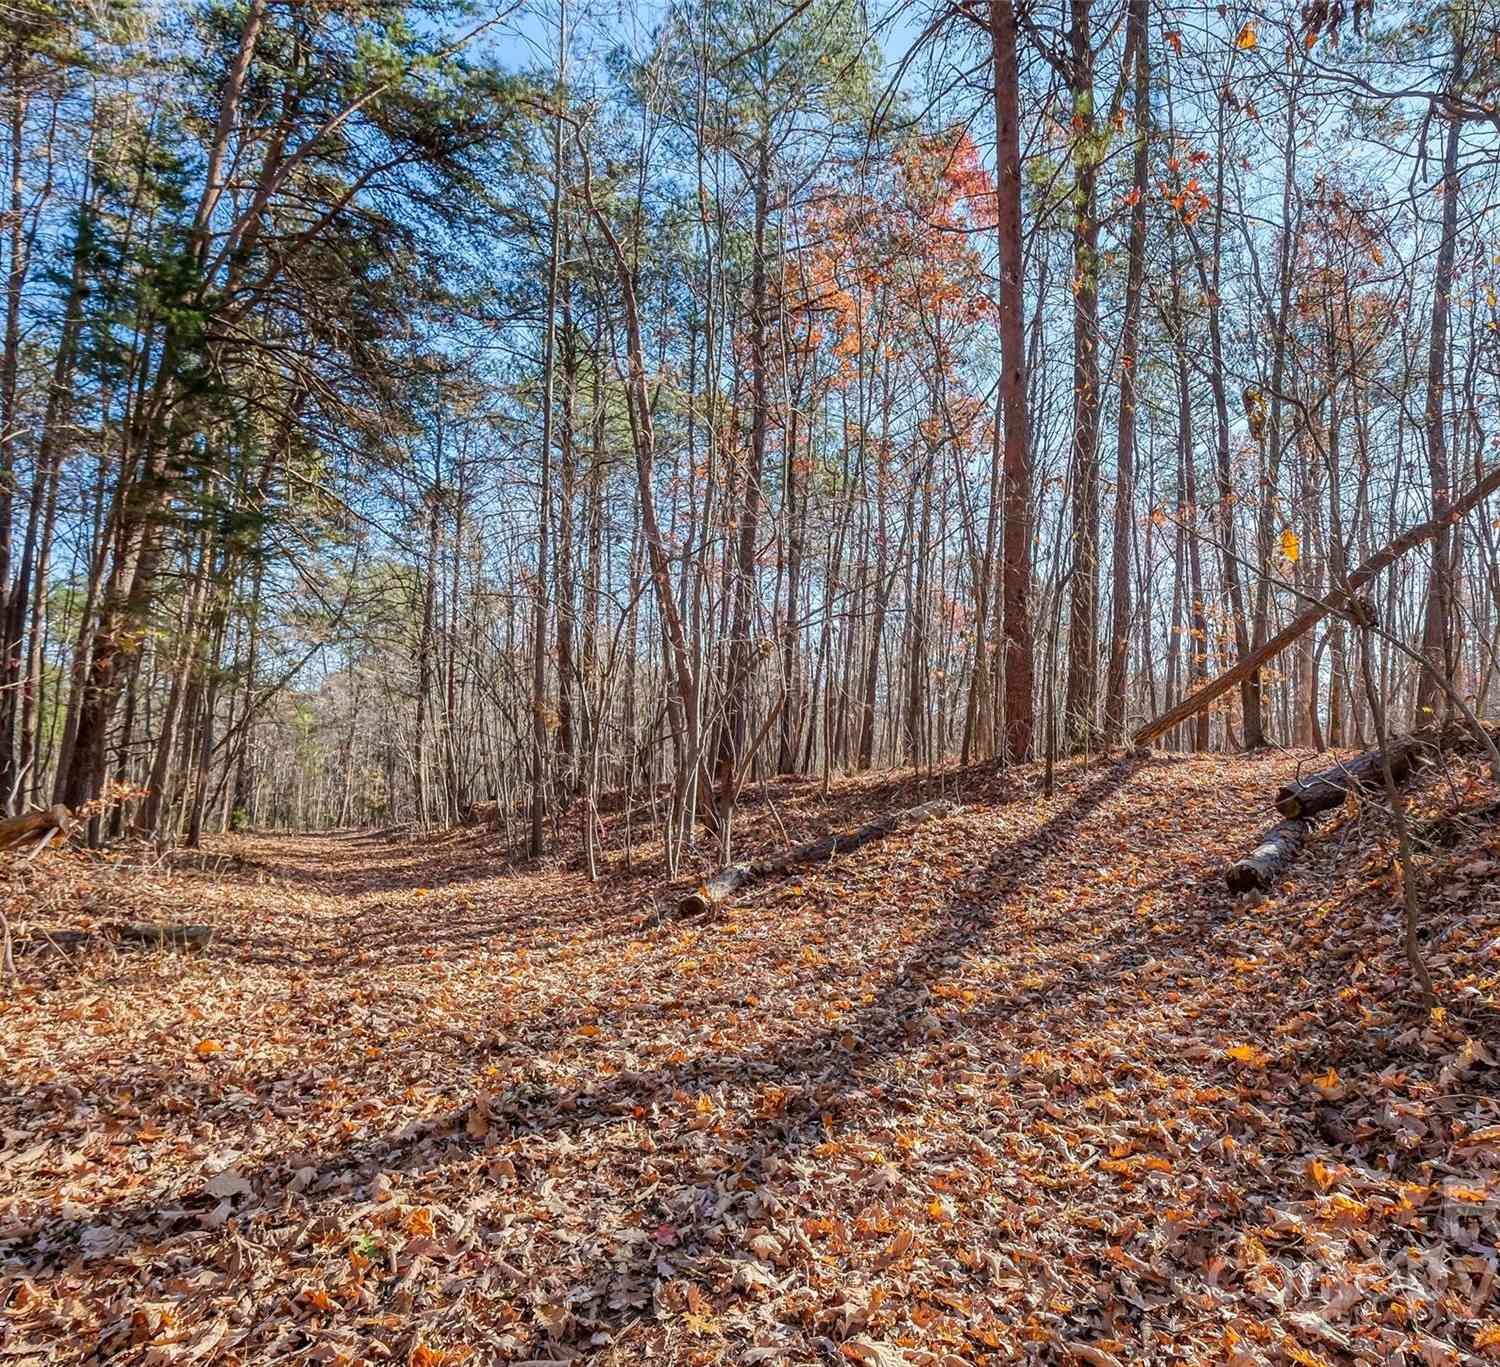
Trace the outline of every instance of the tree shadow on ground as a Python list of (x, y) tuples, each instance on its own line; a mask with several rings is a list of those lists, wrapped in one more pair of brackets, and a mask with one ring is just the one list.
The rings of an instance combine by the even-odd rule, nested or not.
[[(477, 827), (455, 827), (372, 860), (369, 832), (335, 832), (309, 839), (305, 854), (279, 847), (275, 864), (262, 857), (254, 836), (246, 838), (219, 884), (262, 887), (267, 880), (322, 896), (363, 898), (343, 917), (320, 928), (338, 940), (342, 955), (334, 958), (299, 925), (262, 922), (246, 941), (231, 931), (216, 942), (214, 953), (247, 964), (339, 977), (360, 952), (382, 956), (395, 966), (464, 953), (485, 944), (525, 939), (540, 932), (579, 935), (590, 941), (634, 933), (645, 918), (671, 909), (682, 886), (664, 887), (638, 838), (635, 872), (606, 871), (605, 880), (613, 895), (609, 905), (595, 903), (571, 886), (567, 896), (544, 902), (495, 898), (491, 888), (535, 878), (537, 867), (522, 860), (497, 867), (492, 835)], [(749, 790), (736, 848), (764, 853), (836, 830), (855, 827), (879, 814), (945, 795), (963, 802), (1007, 803), (1024, 794), (1016, 779), (988, 764), (932, 775), (903, 771), (866, 777), (831, 810), (821, 802), (821, 785), (813, 782), (784, 786), (792, 801), (767, 804)], [(430, 892), (442, 896), (437, 916), (412, 896)], [(601, 849), (607, 867), (620, 859), (619, 841)], [(633, 911), (622, 913), (617, 906), (622, 888), (633, 896)], [(463, 896), (465, 889), (482, 884), (485, 890), (471, 900)]]
[[(774, 1185), (784, 1164), (815, 1149), (846, 1109), (866, 1119), (883, 1067), (940, 1043), (948, 1023), (929, 1024), (933, 986), (1007, 930), (1002, 908), (1030, 885), (1059, 878), (1059, 864), (1091, 817), (1122, 792), (1140, 767), (1124, 764), (1084, 779), (1060, 809), (997, 849), (953, 884), (928, 934), (889, 964), (870, 1001), (828, 1028), (720, 1055), (605, 1077), (588, 1088), (560, 1088), (523, 1079), (497, 1093), (484, 1107), (488, 1139), (465, 1133), (464, 1117), (359, 1144), (335, 1144), (296, 1160), (316, 1170), (308, 1191), (287, 1200), (308, 1221), (323, 1202), (348, 1196), (350, 1171), (366, 1181), (380, 1171), (432, 1172), (511, 1144), (635, 1125), (642, 1098), (717, 1093), (744, 1107), (766, 1086), (779, 1092), (778, 1106), (747, 1137), (731, 1136), (688, 1158), (635, 1209), (611, 1207), (614, 1228), (600, 1227), (593, 1263), (571, 1277), (581, 1291), (567, 1335), (616, 1334), (650, 1309), (649, 1290), (665, 1255), (677, 1279), (709, 1281), (736, 1247), (761, 1189)], [(1045, 956), (1037, 965), (1043, 987), (1010, 994), (962, 1016), (963, 1034), (980, 1039), (1022, 1016), (1059, 1051), (1082, 1039), (1104, 1018), (1147, 1014), (1164, 965), (1207, 975), (1257, 930), (1257, 912), (1226, 897), (1217, 870), (1164, 872), (1160, 889), (1174, 901), (1171, 917), (1153, 924), (1122, 912), (1081, 935), (1062, 916), (1031, 927)], [(86, 1219), (113, 1225), (130, 1245), (159, 1240), (164, 1227), (190, 1229), (215, 1203), (189, 1193), (173, 1199), (101, 1204)], [(1292, 963), (1280, 963), (1253, 985), (1256, 998), (1306, 992), (1308, 982), (1330, 999), (1349, 982), (1354, 965), (1341, 947)], [(1251, 1106), (1259, 1081), (1226, 1059), (1189, 1068), (1165, 1056), (1156, 1065), (1222, 1088), (1239, 1105)], [(1266, 1199), (1259, 1197), (1227, 1216), (1212, 1237), (1219, 1248), (1264, 1220)], [(1359, 1059), (1344, 1044), (1302, 1061), (1372, 1074), (1389, 1063), (1389, 1054)], [(38, 1271), (55, 1271), (72, 1258), (67, 1240), (15, 1251)], [(531, 1051), (543, 1054), (574, 1031), (578, 1019), (565, 1011), (527, 1041)], [(290, 1160), (265, 1163), (245, 1175), (262, 1192), (285, 1188)], [(1209, 1013), (1190, 1027), (1195, 1038), (1218, 1041), (1229, 1016)], [(887, 1086), (878, 1103), (893, 1120), (902, 1113), (908, 1093)], [(671, 1227), (670, 1248), (640, 1236), (653, 1219)], [(1085, 1294), (1072, 1314), (1082, 1326), (1100, 1306)], [(1311, 1144), (1325, 1117), (1312, 1107), (1304, 1125)], [(1226, 1107), (1226, 1133), (1255, 1124)], [(1184, 1283), (1191, 1287), (1210, 1250), (1195, 1253)], [(532, 1327), (539, 1347), (553, 1331), (539, 1320)], [(686, 1128), (683, 1117), (666, 1114), (662, 1130)], [(905, 1086), (921, 1088), (933, 1065), (928, 1065)], [(627, 1152), (624, 1159), (644, 1171), (648, 1157)], [(1192, 825), (1191, 811), (1174, 816), (1185, 833)]]
[[(766, 1051), (750, 1050), (604, 1078), (595, 1090), (568, 1095), (546, 1087), (518, 1087), (492, 1104), (491, 1122), (518, 1139), (543, 1137), (561, 1131), (579, 1132), (634, 1118), (641, 1096), (774, 1084), (787, 1095), (782, 1119), (741, 1163), (747, 1173), (762, 1170), (769, 1156), (803, 1148), (815, 1131), (816, 1118), (834, 1108), (874, 1068), (918, 1043), (922, 1036), (910, 1029), (910, 1016), (925, 1003), (934, 980), (987, 937), (996, 924), (995, 907), (1007, 889), (987, 876), (1002, 869), (1014, 880), (1045, 867), (1047, 852), (1061, 847), (1096, 808), (1116, 794), (1129, 779), (1133, 765), (1123, 763), (1096, 774), (1066, 807), (996, 853), (985, 869), (963, 881), (972, 889), (951, 899), (932, 930), (891, 970), (868, 1004), (808, 1038), (787, 1038)], [(416, 1160), (423, 1167), (454, 1161), (480, 1146), (460, 1129), (449, 1135), (445, 1126), (428, 1126), (362, 1146), (336, 1145), (300, 1160), (318, 1173), (300, 1200), (308, 1209), (317, 1206), (319, 1179), (338, 1170), (399, 1170)], [(90, 1211), (79, 1224), (114, 1226), (122, 1248), (161, 1238), (163, 1224), (194, 1222), (217, 1204), (212, 1196), (184, 1193), (170, 1201), (108, 1202)], [(39, 1258), (34, 1238), (23, 1242), (12, 1253), (42, 1273), (73, 1257), (69, 1244), (49, 1230), (47, 1254)], [(243, 1171), (250, 1184), (270, 1191), (286, 1185), (284, 1162)], [(435, 1132), (443, 1139), (445, 1152), (432, 1153)], [(686, 1240), (679, 1258), (686, 1263), (694, 1249)], [(546, 1039), (533, 1042), (533, 1052), (546, 1053)], [(845, 1047), (846, 1037), (859, 1041), (855, 1049)]]
[[(540, 867), (511, 848), (498, 848), (498, 834), (483, 826), (461, 826), (407, 834), (396, 849), (371, 862), (371, 847), (387, 837), (362, 831), (333, 832), (310, 841), (305, 863), (288, 862), (283, 847), (274, 865), (256, 856), (254, 838), (225, 873), (225, 882), (260, 874), (331, 895), (355, 893), (401, 893), (439, 886), (449, 889), (497, 877), (496, 860), (508, 865), (501, 874), (530, 875)], [(862, 823), (886, 811), (942, 797), (996, 803), (1015, 800), (1022, 788), (1007, 772), (990, 765), (929, 774), (904, 770), (847, 780), (831, 807), (816, 782), (774, 785), (769, 802), (755, 785), (747, 789), (737, 811), (735, 857), (770, 852), (785, 842), (796, 843)], [(624, 813), (610, 819), (599, 851), (604, 876), (612, 880), (622, 877), (653, 881), (651, 852), (659, 837), (649, 809), (634, 810), (631, 849), (640, 869), (628, 874), (619, 866), (625, 850)], [(695, 858), (706, 865), (713, 862), (715, 841), (700, 827)], [(579, 857), (564, 841), (556, 857), (571, 869)]]

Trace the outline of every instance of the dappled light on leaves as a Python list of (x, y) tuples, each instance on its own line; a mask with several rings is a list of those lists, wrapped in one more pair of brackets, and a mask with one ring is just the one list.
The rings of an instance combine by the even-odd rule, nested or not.
[[(117, 906), (213, 923), (220, 933), (206, 952), (22, 954), (23, 981), (0, 1007), (13, 1085), (3, 1107), (8, 1343), (59, 1362), (93, 1342), (114, 1353), (251, 1360), (312, 1351), (434, 1364), (502, 1359), (806, 1363), (826, 1344), (842, 1362), (990, 1364), (1025, 1358), (1131, 1363), (1185, 1350), (1206, 1361), (1464, 1360), (1500, 1345), (1491, 1257), (1500, 1200), (1500, 1110), (1493, 1091), (1500, 929), (1485, 870), (1500, 854), (1483, 832), (1430, 857), (1441, 934), (1430, 951), (1445, 1003), (1431, 1012), (1409, 1003), (1379, 812), (1352, 803), (1270, 898), (1232, 899), (1219, 876), (1274, 791), (1308, 755), (1067, 765), (1050, 800), (1032, 769), (944, 776), (959, 811), (742, 894), (716, 918), (682, 923), (650, 913), (650, 873), (591, 884), (573, 867), (508, 871), (471, 829), (415, 843), (372, 835), (226, 838), (218, 874), (121, 869), (77, 855), (54, 855), (46, 886), (48, 924), (75, 923), (103, 885)], [(773, 810), (747, 798), (743, 837), (750, 845), (835, 828), (931, 794), (920, 779), (868, 779), (789, 787)], [(37, 866), (12, 866), (21, 888), (42, 914)]]

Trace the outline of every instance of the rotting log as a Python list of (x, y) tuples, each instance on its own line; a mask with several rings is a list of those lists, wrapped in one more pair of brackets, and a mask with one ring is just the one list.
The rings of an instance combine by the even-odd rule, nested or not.
[(1279, 823), (1265, 832), (1255, 849), (1248, 855), (1230, 864), (1225, 871), (1226, 881), (1231, 892), (1263, 891), (1271, 888), (1295, 859), (1314, 828), (1312, 821), (1302, 818), (1293, 818)]
[[(1383, 788), (1383, 753), (1378, 747), (1303, 779), (1285, 785), (1277, 792), (1276, 809), (1287, 819), (1267, 830), (1251, 854), (1225, 867), (1226, 882), (1233, 892), (1269, 889), (1286, 870), (1314, 829), (1313, 818), (1342, 804), (1352, 790)], [(1446, 749), (1464, 748), (1474, 744), (1474, 732), (1467, 726), (1449, 725), (1424, 729), (1393, 740), (1388, 747), (1393, 780), (1403, 783), (1428, 757)], [(1458, 812), (1424, 826), (1413, 834), (1428, 844), (1456, 843), (1466, 822), (1476, 824), (1500, 818), (1500, 800)], [(1489, 735), (1495, 734), (1492, 723), (1480, 723)]]
[(1195, 716), (1279, 654), (1329, 614), (1344, 612), (1370, 582), (1407, 552), (1433, 538), (1436, 534), (1464, 517), (1500, 487), (1500, 462), (1487, 471), (1457, 502), (1437, 510), (1431, 518), (1408, 529), (1374, 553), (1351, 572), (1343, 586), (1331, 589), (1325, 598), (1306, 607), (1289, 624), (1258, 649), (1254, 650), (1135, 732), (1131, 740), (1135, 747), (1147, 745), (1176, 725)]
[(730, 864), (722, 868), (678, 901), (678, 913), (683, 916), (701, 914), (726, 901), (739, 889), (751, 883), (778, 876), (798, 867), (825, 861), (837, 855), (848, 853), (876, 840), (934, 819), (950, 815), (959, 811), (958, 804), (946, 799), (938, 799), (918, 806), (884, 814), (854, 831), (831, 834), (765, 859)]
[(30, 842), (34, 837), (42, 836), (50, 839), (50, 833), (56, 830), (66, 834), (72, 827), (72, 814), (66, 806), (58, 804), (47, 809), (29, 813), (16, 817), (0, 820), (0, 850), (15, 848)]
[[(1379, 789), (1384, 781), (1380, 749), (1375, 748), (1311, 776), (1285, 785), (1277, 792), (1276, 807), (1285, 816), (1311, 816), (1338, 806), (1350, 791), (1360, 788)], [(1398, 783), (1404, 782), (1415, 768), (1440, 751), (1475, 749), (1478, 744), (1474, 730), (1467, 725), (1449, 723), (1444, 725), (1428, 727), (1392, 740), (1389, 745), (1393, 778)], [(1500, 733), (1492, 722), (1483, 721), (1478, 724), (1491, 739)]]
[(166, 924), (131, 922), (112, 923), (109, 928), (114, 937), (122, 941), (156, 947), (204, 949), (215, 936), (215, 927), (198, 924)]
[(680, 915), (700, 914), (730, 898), (737, 889), (753, 881), (759, 876), (767, 876), (769, 871), (758, 873), (756, 864), (748, 862), (725, 865), (679, 901), (678, 910)]
[(138, 922), (115, 922), (100, 930), (59, 929), (55, 930), (33, 930), (16, 937), (17, 946), (32, 949), (54, 946), (60, 948), (85, 946), (100, 943), (114, 943), (152, 948), (169, 948), (201, 950), (207, 947), (215, 937), (215, 927), (198, 924), (165, 924)]
[[(1309, 817), (1340, 806), (1351, 791), (1362, 788), (1377, 789), (1384, 783), (1382, 751), (1377, 747), (1306, 778), (1283, 785), (1278, 791), (1275, 806), (1286, 817)], [(1389, 750), (1392, 778), (1398, 783), (1404, 782), (1424, 750), (1440, 748), (1441, 740), (1431, 735), (1413, 734), (1392, 741)]]

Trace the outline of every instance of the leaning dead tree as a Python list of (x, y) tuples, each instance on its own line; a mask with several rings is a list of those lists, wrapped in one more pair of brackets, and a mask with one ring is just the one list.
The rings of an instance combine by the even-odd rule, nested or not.
[(1324, 598), (1309, 605), (1284, 628), (1259, 648), (1246, 653), (1232, 666), (1204, 684), (1136, 732), (1133, 737), (1134, 746), (1146, 746), (1177, 725), (1202, 712), (1216, 700), (1246, 680), (1328, 615), (1349, 611), (1369, 583), (1409, 551), (1430, 540), (1462, 518), (1500, 488), (1500, 464), (1496, 465), (1455, 503), (1410, 528), (1359, 564), (1341, 586), (1333, 587)]
[(735, 891), (749, 884), (784, 874), (795, 868), (825, 861), (837, 855), (847, 853), (888, 835), (959, 811), (958, 805), (946, 799), (939, 799), (914, 807), (885, 814), (853, 831), (827, 835), (765, 859), (727, 865), (680, 900), (677, 908), (681, 915), (701, 914), (729, 899)]

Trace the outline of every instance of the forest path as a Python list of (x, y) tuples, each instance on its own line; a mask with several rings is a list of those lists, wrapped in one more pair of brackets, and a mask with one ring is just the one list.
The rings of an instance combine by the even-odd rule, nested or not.
[[(716, 919), (690, 925), (654, 914), (651, 859), (590, 885), (571, 859), (507, 866), (492, 834), (468, 829), (417, 841), (360, 833), (226, 838), (202, 871), (130, 872), (65, 854), (31, 868), (26, 917), (56, 925), (91, 916), (211, 921), (223, 936), (206, 954), (102, 954), (75, 965), (32, 959), (0, 1019), (8, 1084), (0, 1104), (0, 1260), (12, 1282), (4, 1332), (48, 1361), (83, 1361), (96, 1341), (125, 1361), (305, 1360), (513, 1361), (583, 1355), (602, 1362), (809, 1362), (829, 1351), (869, 1363), (1160, 1360), (1169, 1353), (1248, 1363), (1302, 1350), (1332, 1361), (1393, 1361), (1421, 1338), (1456, 1356), (1483, 1344), (1490, 1287), (1478, 1249), (1495, 1240), (1500, 1144), (1465, 1139), (1495, 1121), (1495, 1059), (1472, 1025), (1415, 1008), (1395, 946), (1394, 895), (1368, 862), (1376, 818), (1350, 816), (1312, 851), (1281, 893), (1253, 906), (1228, 897), (1220, 869), (1270, 819), (1269, 796), (1307, 755), (1068, 766), (1052, 799), (1037, 797), (1034, 773), (944, 776), (962, 812), (747, 895)], [(745, 814), (746, 850), (848, 824), (874, 809), (935, 796), (934, 783), (887, 776), (839, 783), (826, 804), (814, 784), (791, 785)], [(1439, 974), (1492, 1004), (1500, 917), (1482, 881), (1447, 906)]]

